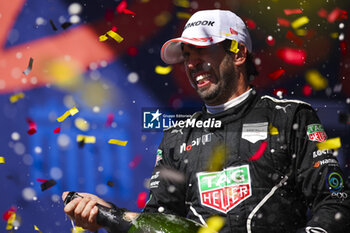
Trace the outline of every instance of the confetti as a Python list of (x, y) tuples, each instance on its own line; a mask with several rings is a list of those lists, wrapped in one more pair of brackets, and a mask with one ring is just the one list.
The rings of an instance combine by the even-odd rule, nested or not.
[(34, 230), (38, 231), (38, 232), (42, 233), (39, 228), (35, 225), (34, 226)]
[(328, 85), (328, 80), (320, 74), (320, 72), (316, 70), (308, 70), (305, 75), (306, 81), (311, 85), (312, 89), (316, 90), (317, 91), (325, 89)]
[(60, 133), (61, 127), (59, 127), (53, 130), (53, 131), (56, 135), (56, 133)]
[(106, 119), (105, 125), (106, 127), (110, 127), (114, 120), (114, 114), (113, 113), (109, 113), (107, 116), (107, 121)]
[(129, 162), (129, 167), (132, 169), (136, 167), (140, 162), (142, 158), (142, 156), (140, 155), (136, 155), (133, 159), (133, 160)]
[(192, 15), (186, 12), (177, 12), (176, 14), (177, 18), (182, 19), (189, 19), (191, 16)]
[(72, 230), (72, 233), (81, 233), (86, 231), (81, 227), (76, 226), (70, 230)]
[(145, 207), (146, 202), (147, 198), (147, 194), (146, 192), (142, 192), (138, 194), (137, 203), (137, 207), (141, 209)]
[(108, 143), (113, 144), (119, 145), (122, 146), (126, 146), (126, 145), (128, 141), (123, 141), (115, 139), (110, 139), (108, 142)]
[(187, 0), (175, 0), (174, 3), (175, 5), (181, 7), (185, 8), (189, 8), (190, 6), (190, 2)]
[(340, 19), (348, 19), (347, 11), (342, 10), (338, 8), (336, 8), (331, 12), (330, 12), (327, 18), (328, 22), (333, 23), (337, 20)]
[(282, 76), (285, 72), (286, 71), (282, 68), (279, 69), (269, 74), (268, 73), (268, 77), (272, 80), (276, 80)]
[(321, 8), (317, 13), (321, 18), (327, 18), (328, 13), (325, 9)]
[(127, 52), (129, 56), (132, 56), (133, 57), (138, 55), (138, 51), (137, 47), (129, 47)]
[(108, 39), (108, 36), (107, 38), (106, 34), (112, 38), (119, 43), (120, 43), (125, 39), (118, 34), (112, 30), (110, 30), (105, 34), (100, 36), (99, 39), (99, 40), (103, 42), (104, 41)]
[(347, 45), (345, 41), (342, 41), (338, 44), (340, 45), (340, 50), (342, 54), (342, 55), (346, 55), (347, 51)]
[(30, 118), (27, 118), (26, 120), (29, 125), (29, 130), (26, 132), (30, 135), (32, 135), (37, 132), (37, 126), (35, 122)]
[(57, 31), (58, 30), (56, 26), (54, 24), (52, 20), (50, 19), (49, 21), (51, 26), (54, 31)]
[(0, 163), (5, 163), (5, 158), (1, 156), (0, 157)]
[(293, 34), (289, 29), (288, 32), (286, 34), (286, 38), (290, 40), (290, 41), (294, 43), (298, 46), (301, 47), (303, 44), (303, 40), (297, 36)]
[(163, 75), (165, 75), (169, 74), (172, 70), (172, 66), (167, 66), (165, 67), (157, 65), (155, 68), (155, 72), (158, 74)]
[(239, 51), (238, 46), (238, 42), (236, 40), (232, 40), (231, 42), (230, 51), (234, 53), (237, 53)]
[(255, 154), (250, 157), (249, 160), (251, 161), (255, 161), (259, 159), (263, 154), (266, 148), (268, 143), (266, 142), (268, 141), (263, 141), (260, 145), (258, 149)]
[(114, 182), (112, 181), (107, 181), (107, 185), (110, 187), (113, 187), (114, 186)]
[(267, 35), (266, 42), (269, 46), (273, 46), (275, 44), (275, 40), (270, 34), (268, 37)]
[(306, 58), (306, 54), (305, 50), (301, 49), (283, 48), (277, 50), (277, 56), (283, 60), (285, 62), (289, 64), (296, 65), (304, 65)]
[(273, 93), (274, 95), (279, 97), (282, 98), (282, 95), (286, 95), (288, 93), (287, 89), (283, 88), (277, 88), (273, 90)]
[(291, 23), (291, 26), (295, 29), (296, 29), (308, 23), (309, 22), (309, 18), (307, 16), (303, 16), (295, 20)]
[(2, 217), (5, 221), (8, 221), (11, 216), (17, 211), (17, 208), (15, 206), (11, 206), (7, 211), (5, 211)]
[(278, 129), (275, 127), (270, 123), (269, 126), (269, 131), (270, 135), (278, 135), (279, 133)]
[(79, 110), (75, 107), (72, 108), (64, 113), (63, 115), (58, 118), (57, 119), (58, 122), (61, 122), (65, 120), (68, 116), (72, 116), (79, 112)]
[(90, 136), (78, 134), (76, 140), (77, 142), (88, 143), (95, 143), (96, 141), (96, 140), (95, 136)]
[(211, 216), (211, 217), (207, 219), (207, 227), (204, 226), (199, 229), (198, 232), (199, 233), (208, 233), (219, 232), (222, 227), (224, 226), (225, 222), (225, 218), (218, 216)]
[(41, 191), (44, 191), (52, 187), (58, 183), (53, 179), (51, 179), (45, 182), (40, 185), (41, 189)]
[(10, 96), (9, 100), (11, 104), (12, 103), (16, 103), (19, 99), (23, 99), (25, 95), (23, 94), (25, 93), (21, 92)]
[(76, 127), (77, 128), (82, 131), (86, 131), (89, 130), (90, 125), (85, 119), (81, 118), (76, 118), (74, 122), (74, 123)]
[(300, 14), (302, 13), (302, 10), (300, 9), (284, 9), (284, 11), (285, 15)]
[(317, 143), (317, 146), (318, 150), (333, 149), (337, 149), (341, 147), (341, 142), (340, 137), (335, 138), (329, 139), (323, 142)]
[(248, 28), (252, 30), (256, 28), (256, 23), (251, 19), (246, 19), (245, 22)]
[(37, 177), (36, 181), (43, 183), (48, 181), (49, 180), (38, 178)]
[(65, 30), (66, 29), (72, 25), (74, 25), (70, 22), (66, 22), (62, 24), (61, 23), (61, 28)]
[(110, 29), (115, 32), (117, 31), (117, 27), (115, 26), (114, 26)]
[(282, 18), (277, 18), (277, 22), (280, 26), (289, 27), (290, 26), (290, 22), (286, 19)]
[(309, 84), (305, 84), (307, 85), (304, 85), (303, 90), (303, 94), (306, 96), (310, 96), (312, 92), (312, 88)]
[(300, 36), (304, 36), (308, 35), (308, 30), (302, 29), (299, 29), (295, 30), (296, 35)]
[(209, 159), (208, 166), (208, 170), (209, 172), (218, 171), (222, 170), (224, 163), (224, 162), (226, 159), (227, 148), (223, 145), (217, 145), (213, 150), (212, 154)]
[(13, 222), (14, 222), (16, 218), (16, 214), (14, 211), (9, 218), (7, 222), (6, 230), (10, 230), (13, 229)]
[(32, 69), (33, 63), (33, 58), (30, 57), (28, 66), (24, 72), (22, 72), (26, 75), (28, 75)]
[(116, 8), (116, 10), (118, 13), (122, 13), (127, 14), (135, 15), (137, 14), (133, 12), (127, 9), (126, 10), (127, 4), (128, 3), (124, 0), (121, 2), (120, 2)]

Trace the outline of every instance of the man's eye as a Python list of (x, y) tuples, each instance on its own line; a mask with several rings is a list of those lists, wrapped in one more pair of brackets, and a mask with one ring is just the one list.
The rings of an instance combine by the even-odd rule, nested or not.
[(186, 59), (189, 57), (189, 53), (185, 52), (187, 53), (183, 53), (182, 56)]

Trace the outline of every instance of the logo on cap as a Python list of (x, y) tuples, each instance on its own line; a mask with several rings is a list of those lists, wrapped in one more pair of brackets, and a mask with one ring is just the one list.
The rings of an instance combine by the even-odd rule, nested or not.
[(210, 21), (204, 20), (206, 21), (196, 21), (191, 23), (187, 23), (185, 27), (184, 26), (184, 30), (188, 28), (188, 27), (201, 26), (199, 25), (206, 26), (214, 26), (215, 21)]

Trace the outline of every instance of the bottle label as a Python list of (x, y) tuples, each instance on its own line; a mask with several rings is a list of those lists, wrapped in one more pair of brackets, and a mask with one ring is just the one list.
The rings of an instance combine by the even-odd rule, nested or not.
[(251, 188), (251, 182), (249, 172), (249, 165), (245, 165), (241, 166), (235, 167), (230, 167), (218, 172), (203, 172), (197, 173), (198, 183), (199, 190), (201, 199), (201, 204), (205, 206), (209, 207), (221, 212), (226, 213), (232, 209), (246, 199), (251, 196), (252, 191)]

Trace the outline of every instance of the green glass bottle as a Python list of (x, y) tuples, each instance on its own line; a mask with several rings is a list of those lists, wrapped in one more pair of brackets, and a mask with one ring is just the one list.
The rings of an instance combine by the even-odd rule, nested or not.
[[(178, 216), (160, 213), (136, 213), (126, 212), (126, 210), (118, 208), (109, 208), (105, 206), (97, 204), (98, 209), (99, 209), (97, 217), (97, 223), (102, 226), (110, 233), (197, 233), (198, 231), (203, 225), (191, 220)], [(69, 192), (64, 202), (66, 204), (76, 197), (80, 197), (78, 193), (74, 192)]]

